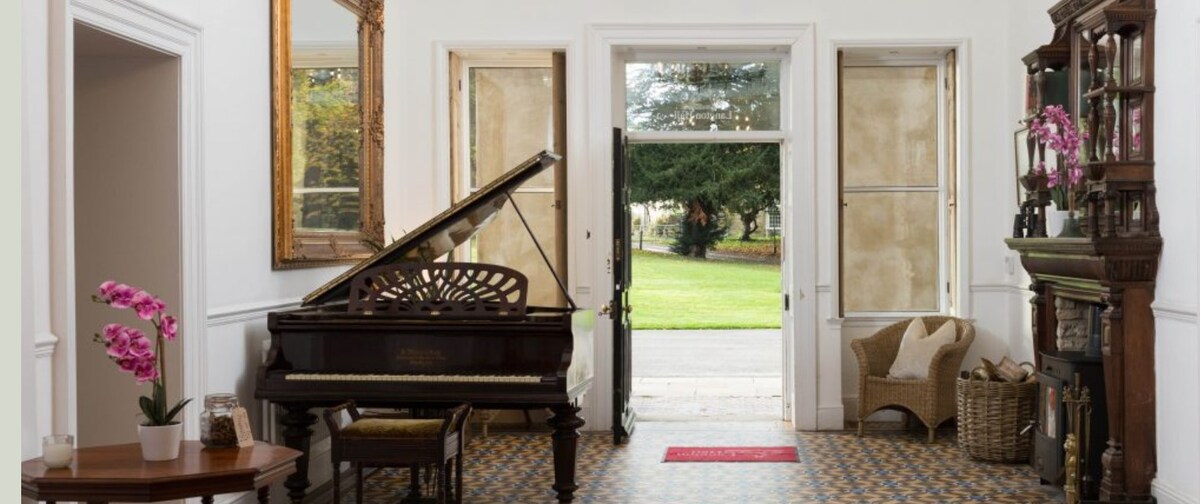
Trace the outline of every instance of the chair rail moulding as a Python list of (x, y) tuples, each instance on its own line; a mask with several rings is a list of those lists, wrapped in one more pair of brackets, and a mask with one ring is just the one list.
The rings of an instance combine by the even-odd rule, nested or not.
[(207, 316), (207, 323), (209, 327), (214, 327), (252, 321), (265, 318), (269, 312), (285, 310), (300, 307), (301, 298), (286, 298), (224, 306), (211, 309)]
[[(784, 221), (793, 226), (784, 234), (786, 257), (785, 285), (790, 285), (791, 312), (784, 312), (785, 327), (794, 320), (795, 326), (783, 337), (796, 339), (786, 360), (794, 372), (791, 393), (784, 401), (790, 403), (794, 425), (801, 430), (818, 429), (818, 379), (840, 382), (840, 373), (818, 372), (816, 288), (816, 204), (817, 196), (815, 130), (815, 32), (812, 24), (596, 24), (587, 26), (588, 73), (587, 90), (587, 155), (590, 171), (592, 221), (588, 226), (601, 250), (608, 250), (613, 239), (610, 212), (597, 210), (611, 208), (612, 184), (612, 128), (625, 125), (615, 118), (615, 102), (623, 93), (623, 81), (614, 81), (614, 64), (626, 55), (617, 50), (676, 51), (682, 47), (717, 49), (734, 45), (739, 52), (751, 47), (764, 51), (780, 51), (786, 71), (781, 97), (783, 147), (787, 154), (783, 180), (784, 194), (793, 198), (783, 204)], [(612, 337), (610, 324), (599, 324), (596, 337), (597, 380), (587, 400), (588, 423), (602, 430), (610, 427), (612, 411)], [(594, 287), (603, 292), (612, 292), (613, 278), (602, 255), (592, 259)]]
[[(51, 332), (59, 337), (53, 360), (54, 390), (54, 432), (77, 432), (75, 354), (77, 346), (75, 321), (74, 158), (74, 98), (74, 25), (79, 23), (178, 58), (179, 64), (179, 212), (181, 284), (180, 331), (187, 336), (182, 338), (183, 370), (183, 397), (201, 397), (205, 394), (206, 340), (205, 235), (202, 118), (203, 79), (202, 32), (198, 26), (136, 0), (53, 0), (49, 5), (50, 161), (48, 202), (44, 203), (50, 210), (50, 236)], [(194, 403), (182, 414), (186, 437), (195, 438), (199, 434)]]

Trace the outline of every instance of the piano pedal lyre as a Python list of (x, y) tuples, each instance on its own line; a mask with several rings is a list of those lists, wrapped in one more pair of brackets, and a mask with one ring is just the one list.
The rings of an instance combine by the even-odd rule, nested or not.
[(488, 438), (489, 426), (493, 421), (494, 422), (501, 410), (475, 410), (480, 416), (480, 421), (483, 438)]

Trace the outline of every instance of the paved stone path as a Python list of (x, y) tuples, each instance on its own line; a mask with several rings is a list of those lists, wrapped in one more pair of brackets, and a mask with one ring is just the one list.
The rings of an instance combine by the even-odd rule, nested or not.
[(750, 420), (779, 419), (782, 414), (782, 350), (781, 331), (777, 329), (761, 330), (635, 330), (633, 336), (633, 392), (632, 403), (640, 418), (648, 420)]

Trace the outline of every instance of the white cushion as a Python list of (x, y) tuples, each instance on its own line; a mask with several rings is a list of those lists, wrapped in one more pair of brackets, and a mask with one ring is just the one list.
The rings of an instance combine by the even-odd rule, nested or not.
[(889, 371), (889, 377), (900, 379), (927, 379), (930, 364), (936, 352), (944, 345), (952, 343), (956, 340), (956, 328), (953, 321), (947, 321), (929, 336), (922, 319), (918, 317), (911, 322), (906, 330), (901, 342), (896, 358)]

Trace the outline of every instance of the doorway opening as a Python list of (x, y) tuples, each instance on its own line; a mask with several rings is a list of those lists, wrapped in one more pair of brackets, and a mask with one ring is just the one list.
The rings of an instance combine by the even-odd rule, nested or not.
[(701, 143), (681, 144), (637, 143), (630, 145), (632, 278), (630, 296), (632, 331), (632, 407), (645, 421), (736, 420), (778, 420), (782, 418), (783, 377), (779, 247), (782, 231), (779, 225), (779, 143)]
[[(105, 325), (113, 322), (143, 329), (148, 325), (129, 310), (114, 310), (90, 300), (101, 282), (113, 280), (142, 288), (160, 298), (171, 311), (180, 309), (183, 297), (180, 173), (180, 57), (157, 51), (78, 22), (74, 28), (73, 146), (74, 270), (75, 344), (78, 445), (82, 447), (137, 441), (134, 419), (139, 410), (135, 401), (112, 401), (111, 397), (133, 397), (147, 393), (145, 387), (140, 388), (131, 375), (119, 371), (101, 345), (90, 342)], [(177, 398), (183, 395), (181, 345), (167, 345), (167, 397)]]
[(705, 421), (780, 420), (785, 418), (781, 205), (783, 139), (781, 115), (782, 63), (778, 54), (646, 54), (625, 62), (628, 185), (629, 225), (621, 237), (630, 243), (628, 297), (629, 406), (641, 421)]

